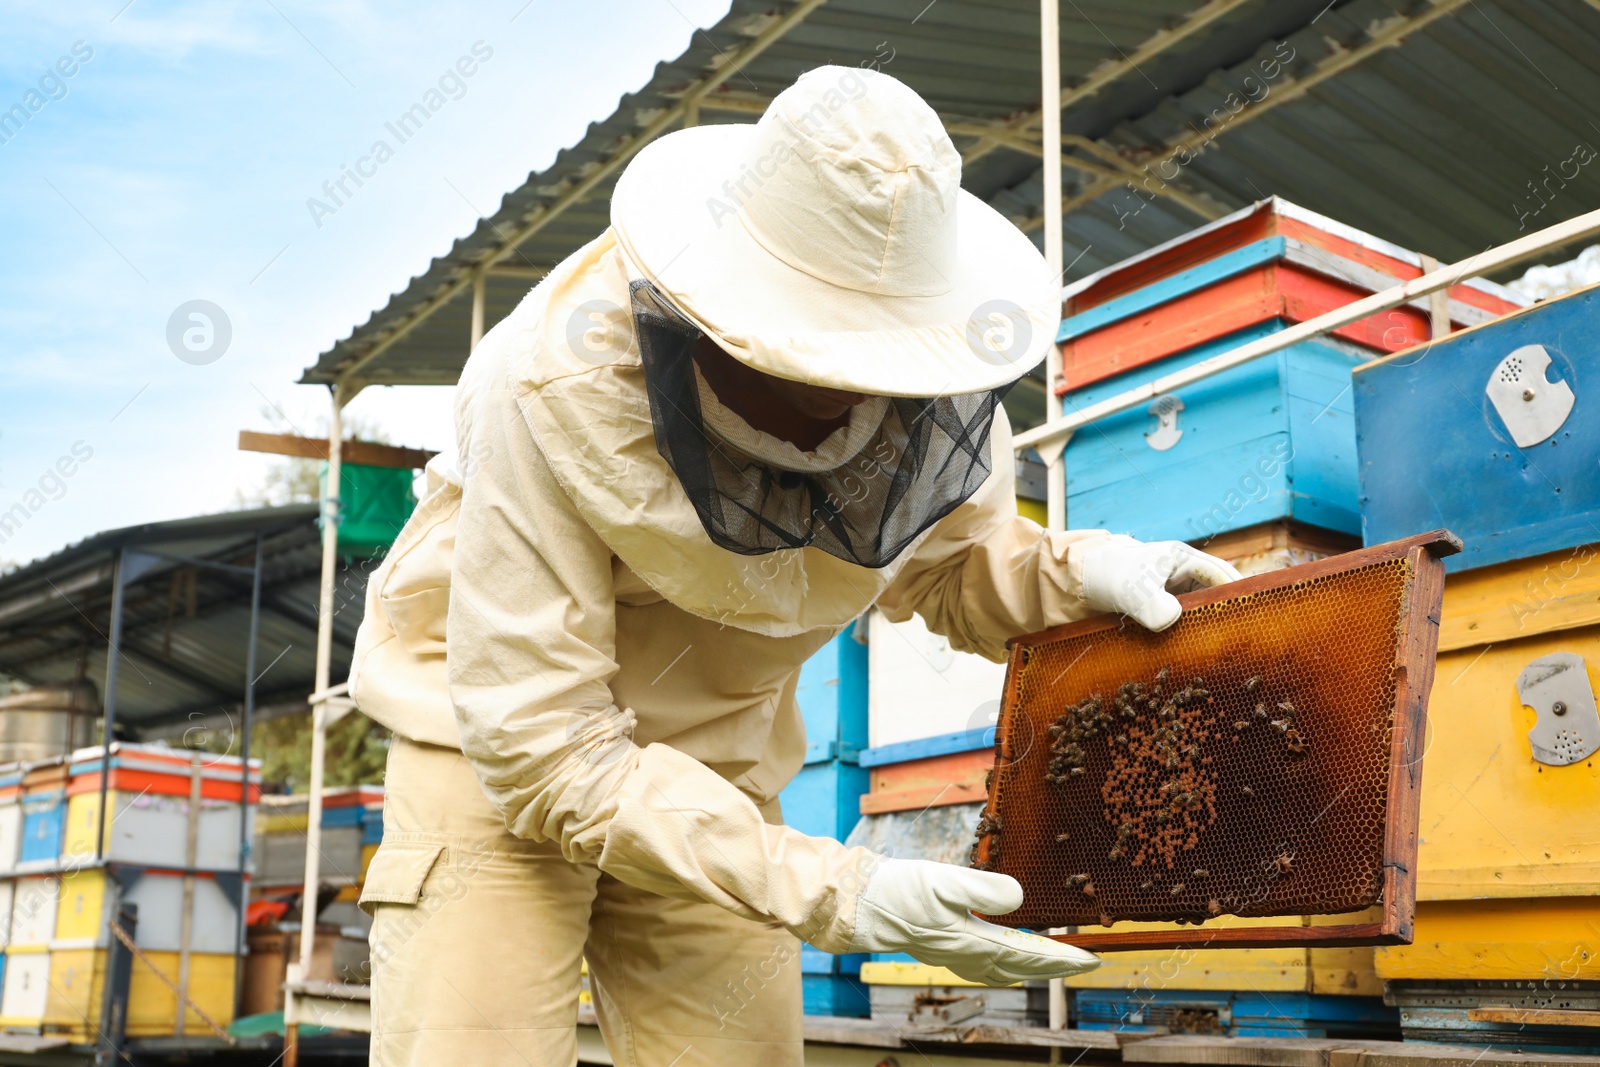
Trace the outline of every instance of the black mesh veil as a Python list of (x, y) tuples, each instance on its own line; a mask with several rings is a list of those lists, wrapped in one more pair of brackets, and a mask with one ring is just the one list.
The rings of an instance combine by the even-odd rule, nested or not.
[(701, 335), (648, 281), (635, 281), (631, 287), (633, 313), (658, 450), (678, 478), (711, 541), (725, 549), (750, 556), (809, 545), (852, 563), (875, 569), (889, 563), (920, 534), (971, 496), (991, 473), (990, 435), (997, 406), (1009, 386), (971, 394), (926, 398), (889, 398), (881, 424), (860, 450), (830, 470), (790, 470), (740, 451), (704, 424), (692, 354)]

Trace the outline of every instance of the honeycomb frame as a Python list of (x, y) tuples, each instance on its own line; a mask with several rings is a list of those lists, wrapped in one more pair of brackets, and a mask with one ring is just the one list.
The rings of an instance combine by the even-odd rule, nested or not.
[[(1015, 876), (1024, 887), (1024, 906), (991, 921), (1036, 930), (1067, 928), (1057, 939), (1097, 951), (1205, 947), (1343, 946), (1410, 943), (1414, 918), (1421, 758), (1444, 581), (1442, 558), (1461, 549), (1448, 531), (1437, 531), (1179, 596), (1185, 614), (1171, 629), (1154, 635), (1116, 616), (1100, 616), (1011, 640), (988, 797), (973, 850), (974, 866)], [(1381, 904), (1381, 921), (1311, 925), (1306, 916), (1360, 912)], [(1293, 926), (1218, 926), (1208, 921), (1222, 915), (1295, 918)], [(1124, 921), (1181, 923), (1177, 928), (1114, 931)]]

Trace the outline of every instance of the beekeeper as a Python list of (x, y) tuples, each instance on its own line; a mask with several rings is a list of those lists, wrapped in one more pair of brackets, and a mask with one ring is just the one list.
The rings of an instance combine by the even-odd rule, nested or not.
[(350, 678), (359, 707), (392, 730), (382, 841), (360, 899), (373, 916), (373, 1064), (573, 1064), (583, 973), (611, 1056), (629, 1067), (802, 1063), (799, 940), (829, 952), (903, 952), (981, 983), (1002, 983), (1082, 972), (1098, 962), (1084, 951), (974, 918), (1014, 910), (1023, 894), (1011, 877), (941, 864), (881, 857), (784, 827), (777, 794), (801, 767), (807, 741), (794, 694), (801, 664), (874, 604), (894, 621), (917, 614), (955, 647), (999, 660), (1007, 638), (1102, 611), (1121, 612), (1156, 630), (1179, 617), (1173, 592), (1237, 578), (1232, 567), (1179, 543), (1146, 544), (1096, 531), (1048, 532), (1016, 513), (1012, 444), (1001, 395), (1046, 353), (1059, 322), (1060, 286), (1026, 235), (960, 187), (960, 160), (933, 110), (898, 80), (862, 70), (823, 66), (804, 75), (753, 125), (711, 125), (674, 132), (643, 149), (615, 185), (610, 229), (562, 263), (472, 352), (457, 390), (458, 467), (429, 466), (429, 491), (371, 582)]

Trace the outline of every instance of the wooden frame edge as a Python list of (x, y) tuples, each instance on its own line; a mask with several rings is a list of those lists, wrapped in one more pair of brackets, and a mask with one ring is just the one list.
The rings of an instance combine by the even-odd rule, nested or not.
[[(1374, 563), (1397, 559), (1421, 548), (1435, 559), (1461, 552), (1462, 542), (1447, 530), (1438, 530), (1244, 578), (1238, 581), (1181, 594), (1177, 598), (1184, 612), (1214, 603), (1285, 587)], [(1125, 625), (1122, 615), (1102, 614), (1009, 639), (1006, 648), (1014, 651), (1018, 645), (1063, 640)]]
[(1359, 947), (1408, 943), (1387, 928), (1387, 922), (1346, 925), (1206, 928), (1201, 926), (1188, 930), (1163, 930), (1047, 935), (1053, 940), (1096, 952), (1174, 949), (1219, 949), (1305, 947)]
[[(1417, 748), (1425, 740), (1428, 699), (1433, 681), (1445, 575), (1442, 559), (1462, 551), (1462, 541), (1447, 530), (1441, 529), (1178, 596), (1183, 610), (1279, 588), (1379, 562), (1409, 556), (1414, 574), (1397, 647), (1395, 719), (1391, 741), (1391, 774), (1386, 809), (1381, 922), (1363, 924), (1195, 929), (1192, 936), (1177, 929), (1049, 935), (1053, 940), (1098, 952), (1170, 949), (1308, 947), (1353, 947), (1412, 943), (1416, 900), (1417, 816), (1420, 811), (1422, 753)], [(1011, 715), (1018, 706), (1015, 690), (1026, 646), (1098, 632), (1124, 624), (1118, 615), (1101, 615), (1010, 639), (1007, 644), (1008, 655), (993, 774), (1009, 761)], [(974, 866), (987, 869), (994, 835), (987, 831), (977, 838)], [(997, 813), (998, 777), (988, 787), (984, 810), (985, 823)], [(1395, 814), (1410, 812), (1408, 820), (1395, 819)], [(1399, 765), (1409, 773), (1392, 772)]]

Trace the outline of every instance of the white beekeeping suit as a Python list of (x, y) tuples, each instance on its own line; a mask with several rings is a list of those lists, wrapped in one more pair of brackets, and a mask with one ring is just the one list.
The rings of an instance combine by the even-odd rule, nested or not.
[[(374, 914), (374, 1064), (572, 1064), (582, 958), (586, 959), (600, 1025), (619, 1065), (801, 1063), (798, 941), (833, 952), (904, 951), (982, 982), (1072, 974), (1096, 963), (1080, 950), (973, 918), (1016, 908), (1021, 889), (1001, 874), (887, 859), (783, 827), (776, 797), (802, 764), (806, 740), (794, 693), (800, 664), (874, 603), (898, 620), (917, 613), (956, 647), (999, 659), (1007, 638), (1110, 609), (1160, 628), (1178, 617), (1172, 591), (1236, 578), (1230, 567), (1179, 544), (1146, 545), (1100, 532), (1049, 533), (1016, 514), (1010, 434), (999, 395), (1047, 351), (1059, 319), (1059, 286), (1026, 236), (959, 187), (959, 159), (932, 110), (894, 78), (846, 68), (818, 68), (778, 97), (758, 124), (685, 129), (644, 148), (616, 186), (610, 229), (557, 267), (472, 353), (456, 399), (460, 471), (429, 468), (430, 490), (371, 583), (351, 686), (362, 710), (394, 730), (382, 843), (361, 899)], [(749, 425), (709, 387), (692, 354), (704, 338), (745, 366), (782, 379), (867, 394), (840, 426), (809, 451)]]

